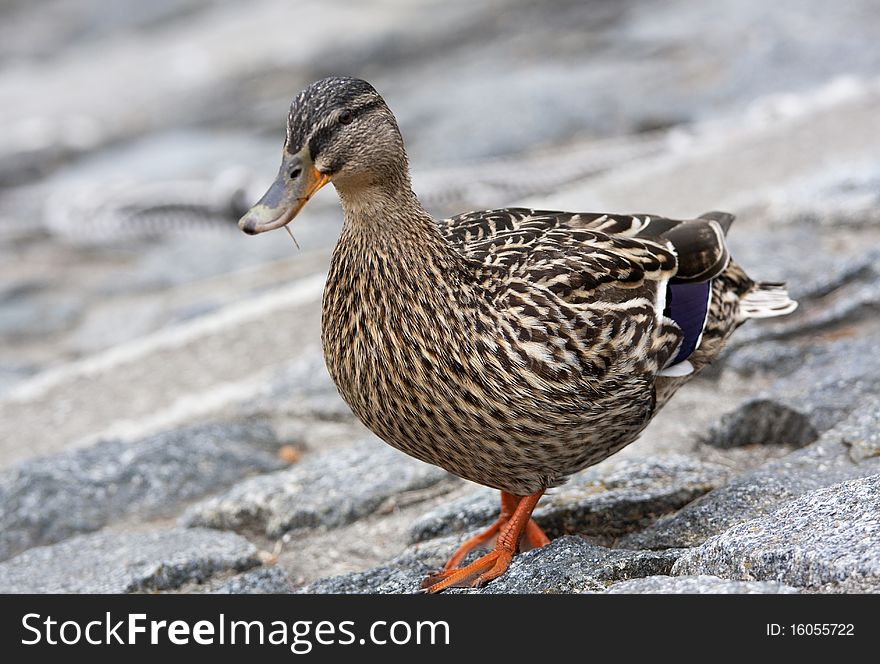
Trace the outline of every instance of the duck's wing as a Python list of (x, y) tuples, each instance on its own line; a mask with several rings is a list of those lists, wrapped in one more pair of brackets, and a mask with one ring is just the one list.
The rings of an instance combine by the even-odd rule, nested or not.
[[(684, 361), (698, 344), (708, 309), (712, 278), (724, 270), (729, 259), (723, 236), (732, 218), (715, 212), (694, 220), (674, 220), (654, 215), (621, 215), (565, 213), (514, 208), (462, 215), (446, 222), (447, 238), (475, 264), (495, 305), (508, 316), (521, 348), (531, 348), (532, 360), (553, 356), (557, 362), (591, 364), (600, 372), (614, 365), (635, 371), (657, 373)], [(674, 298), (675, 309), (668, 306), (671, 294)]]
[(597, 231), (609, 236), (645, 239), (664, 246), (671, 244), (677, 259), (676, 273), (673, 280), (677, 283), (696, 283), (709, 281), (724, 270), (730, 259), (724, 238), (735, 217), (727, 212), (712, 211), (690, 220), (679, 220), (651, 214), (576, 213), (520, 208), (502, 208), (462, 214), (440, 222), (441, 230), (449, 241), (466, 256), (479, 260), (487, 245), (496, 242), (507, 243), (511, 237), (523, 234), (534, 236), (559, 230), (577, 231), (588, 230)]
[(664, 314), (665, 293), (670, 279), (675, 275), (677, 261), (672, 249), (657, 242), (585, 229), (558, 228), (548, 231), (522, 227), (469, 246), (469, 255), (478, 268), (474, 271), (493, 310), (499, 314), (498, 344), (507, 355), (525, 362), (538, 375), (549, 379), (568, 374), (627, 380), (627, 376), (655, 374), (665, 368), (683, 340), (680, 328)]

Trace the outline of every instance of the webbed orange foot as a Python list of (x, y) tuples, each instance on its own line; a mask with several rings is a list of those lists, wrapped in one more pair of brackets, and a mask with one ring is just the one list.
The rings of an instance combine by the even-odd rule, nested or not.
[[(531, 518), (532, 512), (543, 494), (543, 490), (529, 496), (521, 497), (501, 492), (501, 514), (498, 520), (483, 532), (465, 541), (447, 562), (442, 571), (428, 575), (422, 582), (420, 587), (423, 592), (434, 594), (451, 587), (479, 587), (503, 574), (507, 569), (516, 551), (541, 547), (549, 543), (549, 538)], [(473, 550), (483, 547), (495, 540), (494, 550), (462, 568), (458, 567), (462, 560)]]
[(479, 587), (503, 574), (507, 569), (513, 557), (513, 551), (497, 548), (463, 568), (450, 569), (428, 575), (423, 581), (420, 587), (424, 592), (433, 594), (451, 587)]

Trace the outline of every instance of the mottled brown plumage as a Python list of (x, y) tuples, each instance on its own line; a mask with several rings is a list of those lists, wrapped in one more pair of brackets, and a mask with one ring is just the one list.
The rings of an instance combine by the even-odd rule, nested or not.
[[(782, 289), (755, 284), (729, 257), (723, 237), (733, 217), (715, 211), (695, 220), (678, 221), (652, 215), (577, 214), (512, 208), (469, 213), (437, 222), (421, 207), (411, 189), (404, 146), (392, 114), (372, 87), (355, 79), (324, 79), (304, 91), (292, 104), (282, 169), (276, 184), (240, 224), (246, 232), (260, 232), (288, 223), (315, 189), (328, 180), (335, 184), (344, 210), (344, 225), (331, 262), (323, 300), (322, 339), (326, 364), (341, 394), (357, 416), (383, 440), (410, 455), (514, 497), (535, 496), (631, 443), (678, 387), (715, 358), (731, 332), (750, 315), (778, 315), (794, 308)], [(494, 559), (482, 566), (430, 586), (434, 591), (455, 583), (488, 580), (507, 564)], [(515, 548), (520, 532), (535, 532), (525, 525), (530, 515), (516, 512), (517, 497), (506, 514), (521, 530), (497, 536)]]
[(658, 243), (586, 230), (597, 214), (563, 224), (561, 215), (510, 209), (466, 216), (438, 225), (414, 208), (400, 217), (385, 210), (378, 225), (349, 212), (331, 264), (323, 306), (323, 343), (327, 366), (345, 400), (368, 427), (396, 448), (465, 478), (521, 496), (561, 483), (569, 474), (601, 460), (633, 440), (656, 411), (655, 376), (676, 349), (680, 335), (674, 324), (657, 316), (654, 303), (660, 282), (674, 276), (675, 254)]

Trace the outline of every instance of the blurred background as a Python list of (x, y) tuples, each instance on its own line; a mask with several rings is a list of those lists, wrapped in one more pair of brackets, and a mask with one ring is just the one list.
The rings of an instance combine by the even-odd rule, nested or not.
[[(880, 12), (871, 0), (840, 3), (804, 0), (767, 4), (756, 0), (647, 2), (498, 0), (487, 2), (418, 0), (374, 2), (166, 0), (145, 3), (126, 0), (5, 0), (0, 8), (0, 248), (2, 258), (0, 391), (40, 371), (198, 316), (259, 289), (283, 284), (284, 271), (261, 282), (259, 265), (302, 262), (285, 236), (242, 238), (233, 223), (268, 184), (276, 171), (289, 99), (310, 82), (330, 74), (352, 74), (373, 82), (397, 114), (411, 157), (418, 193), (438, 215), (512, 203), (528, 196), (547, 195), (571, 183), (670, 149), (669, 135), (720, 117), (739, 126), (758, 100), (815, 89), (829, 82), (873, 76), (880, 67)], [(334, 242), (340, 217), (330, 190), (295, 226), (304, 253), (324, 250)], [(696, 215), (712, 201), (689, 203), (685, 184), (679, 204), (652, 212)], [(603, 203), (585, 196), (569, 203), (587, 211)], [(638, 211), (649, 201), (633, 200), (618, 211)]]
[[(293, 225), (300, 251), (283, 232), (246, 238), (235, 222), (271, 182), (277, 169), (289, 101), (307, 83), (330, 74), (359, 76), (374, 84), (397, 115), (408, 148), (417, 194), (435, 215), (523, 202), (548, 208), (693, 215), (718, 207), (739, 213), (731, 236), (735, 255), (757, 278), (789, 280), (812, 316), (808, 297), (829, 292), (822, 278), (875, 259), (880, 217), (880, 12), (874, 0), (829, 3), (823, 0), (673, 0), (661, 3), (644, 0), (414, 0), (338, 1), (226, 0), (3, 0), (0, 4), (0, 455), (0, 467), (86, 447), (100, 440), (132, 440), (198, 423), (268, 419), (286, 445), (286, 460), (363, 435), (325, 377), (319, 347), (319, 305), (323, 276), (342, 219), (332, 187), (324, 189)], [(683, 409), (714, 392), (729, 409), (755, 386), (733, 380), (683, 393)], [(686, 426), (657, 424), (656, 446), (676, 446), (711, 418), (697, 414)], [(854, 302), (876, 313), (877, 287), (860, 283)], [(147, 514), (173, 515), (181, 503), (170, 500)], [(56, 541), (64, 534), (38, 536), (36, 542)]]

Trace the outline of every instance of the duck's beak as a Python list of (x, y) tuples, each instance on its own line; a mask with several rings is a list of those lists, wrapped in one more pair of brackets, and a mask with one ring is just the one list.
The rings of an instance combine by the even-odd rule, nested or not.
[(310, 198), (329, 181), (329, 175), (322, 173), (315, 168), (307, 146), (294, 156), (285, 152), (281, 167), (275, 181), (263, 196), (239, 221), (239, 226), (242, 231), (252, 235), (280, 228), (288, 224), (295, 217)]

